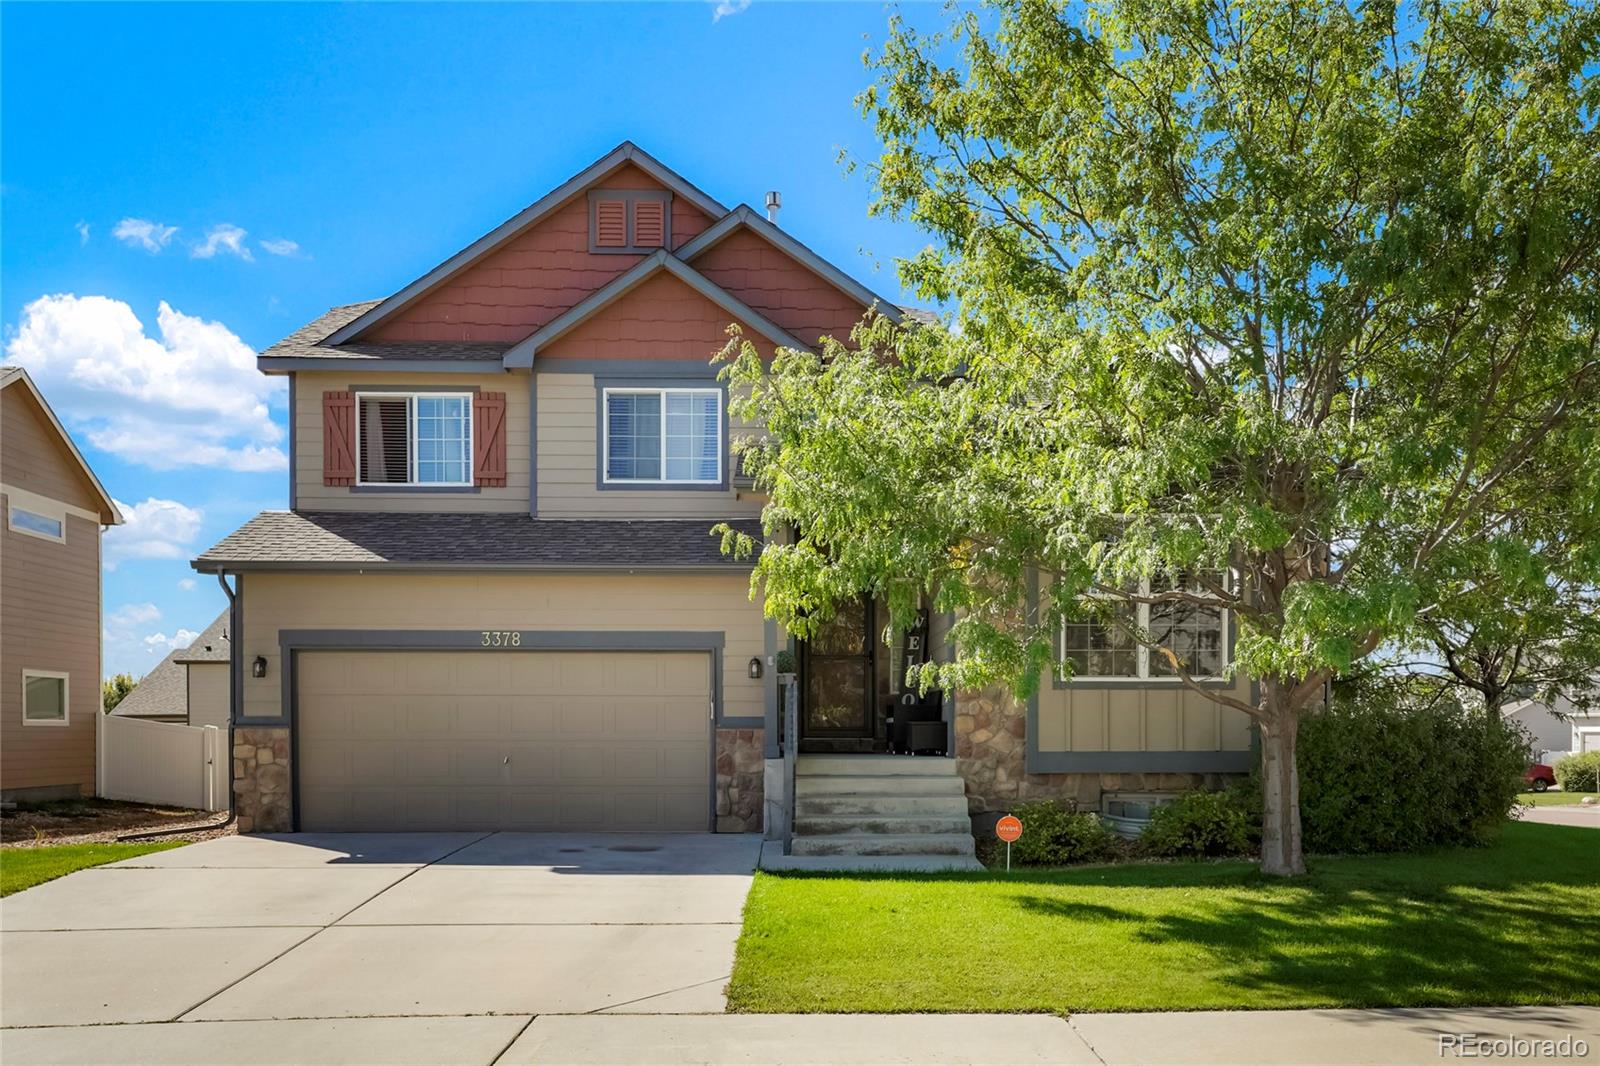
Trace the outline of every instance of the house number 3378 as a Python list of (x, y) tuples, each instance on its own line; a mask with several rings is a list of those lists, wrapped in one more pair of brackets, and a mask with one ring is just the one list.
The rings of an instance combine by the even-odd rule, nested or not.
[(481, 646), (486, 647), (499, 648), (518, 647), (521, 643), (521, 631), (481, 631)]

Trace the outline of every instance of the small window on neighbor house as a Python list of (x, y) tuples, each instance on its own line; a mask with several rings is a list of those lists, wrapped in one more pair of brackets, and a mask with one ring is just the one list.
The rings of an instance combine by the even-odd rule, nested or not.
[(433, 394), (359, 395), (357, 446), (360, 485), (465, 485), (471, 483), (470, 456), (470, 396)]
[(692, 389), (606, 390), (604, 394), (604, 478), (605, 482), (719, 484), (722, 479), (721, 390)]
[(24, 669), (23, 674), (24, 702), (23, 711), (24, 725), (65, 725), (68, 721), (68, 674)]
[(52, 516), (19, 507), (13, 506), (9, 510), (9, 518), (10, 526), (13, 530), (59, 541), (64, 541), (64, 518)]

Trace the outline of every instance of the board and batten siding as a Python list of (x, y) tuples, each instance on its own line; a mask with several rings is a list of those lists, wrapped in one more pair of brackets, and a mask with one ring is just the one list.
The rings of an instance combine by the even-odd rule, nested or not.
[[(538, 513), (541, 518), (705, 518), (709, 525), (724, 518), (756, 517), (760, 512), (762, 500), (747, 489), (600, 488), (597, 483), (601, 444), (598, 421), (599, 397), (594, 375), (586, 373), (561, 373), (548, 371), (538, 374), (536, 448)], [(724, 452), (724, 464), (732, 462), (731, 441), (754, 434), (755, 428), (730, 418)], [(703, 380), (688, 378), (673, 382), (674, 387), (716, 386), (710, 377)]]
[(762, 608), (749, 600), (749, 574), (624, 575), (537, 574), (251, 573), (245, 582), (242, 662), (264, 656), (269, 665), (266, 678), (243, 677), (243, 714), (257, 719), (282, 716), (281, 629), (381, 630), (458, 630), (723, 632), (723, 717), (763, 717), (766, 681), (748, 678), (748, 661), (766, 651)]
[[(527, 372), (474, 375), (452, 373), (334, 372), (298, 372), (295, 384), (295, 509), (313, 511), (465, 512), (527, 512), (529, 504), (529, 393)], [(325, 486), (323, 475), (323, 393), (327, 391), (361, 391), (368, 388), (396, 391), (408, 389), (501, 392), (505, 393), (506, 475), (504, 486), (482, 486), (459, 492), (382, 491), (376, 487)]]

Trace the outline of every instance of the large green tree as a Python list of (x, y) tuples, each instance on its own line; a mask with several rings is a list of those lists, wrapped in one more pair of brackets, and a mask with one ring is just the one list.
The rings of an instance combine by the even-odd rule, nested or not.
[(952, 12), (944, 30), (926, 35), (897, 18), (869, 63), (877, 80), (860, 101), (885, 148), (871, 168), (880, 211), (921, 225), (932, 244), (901, 268), (914, 290), (953, 309), (951, 326), (901, 330), (881, 320), (815, 354), (786, 351), (764, 366), (750, 347), (729, 345), (745, 413), (769, 428), (745, 459), (771, 497), (764, 516), (772, 539), (756, 566), (769, 611), (803, 635), (839, 603), (865, 590), (884, 595), (901, 624), (922, 598), (959, 614), (956, 661), (931, 667), (921, 680), (969, 687), (1003, 680), (1024, 694), (1058, 663), (1057, 626), (1120, 600), (1229, 610), (1239, 633), (1226, 668), (1259, 682), (1251, 699), (1197, 682), (1181, 652), (1146, 630), (1133, 633), (1201, 695), (1248, 714), (1260, 729), (1264, 790), (1263, 869), (1281, 875), (1303, 871), (1294, 747), (1298, 721), (1336, 677), (1472, 599), (1455, 593), (1502, 567), (1546, 568), (1550, 556), (1512, 521), (1510, 491), (1556, 493), (1576, 511), (1600, 496), (1600, 137), (1599, 20), (1593, 5), (1515, 0), (1418, 5), (1130, 0), (1073, 5), (1013, 0)]

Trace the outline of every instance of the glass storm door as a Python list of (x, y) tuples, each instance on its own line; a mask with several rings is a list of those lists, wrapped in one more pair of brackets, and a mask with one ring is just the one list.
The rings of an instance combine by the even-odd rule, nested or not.
[(872, 738), (875, 734), (872, 702), (873, 648), (875, 642), (871, 639), (869, 602), (859, 601), (840, 606), (835, 616), (804, 646), (805, 663), (804, 700), (802, 736), (821, 738)]

